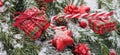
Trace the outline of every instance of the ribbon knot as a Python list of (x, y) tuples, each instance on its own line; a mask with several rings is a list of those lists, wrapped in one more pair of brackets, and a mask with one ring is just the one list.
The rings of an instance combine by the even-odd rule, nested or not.
[[(18, 27), (20, 23), (22, 23), (26, 20), (30, 20), (34, 22), (33, 20), (38, 20), (40, 22), (45, 22), (45, 19), (42, 19), (36, 18), (37, 14), (37, 12), (31, 15), (28, 15), (24, 13), (20, 12), (15, 12), (15, 14), (21, 14), (19, 16), (15, 17), (15, 21), (13, 25), (13, 26)], [(38, 24), (35, 25), (37, 25), (42, 29), (44, 28)], [(42, 18), (44, 18), (43, 16)]]

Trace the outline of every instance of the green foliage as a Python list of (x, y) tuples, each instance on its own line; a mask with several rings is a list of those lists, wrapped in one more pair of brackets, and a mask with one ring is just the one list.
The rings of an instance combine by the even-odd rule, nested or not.
[[(0, 30), (0, 40), (4, 45), (5, 50), (7, 51), (8, 55), (38, 55), (39, 50), (41, 46), (36, 46), (38, 45), (34, 44), (35, 42), (25, 35), (25, 36), (21, 38), (23, 39), (18, 40), (13, 37), (15, 33), (16, 35), (16, 33), (19, 34), (17, 33), (23, 34), (23, 32), (19, 31), (19, 29), (12, 27), (12, 24), (14, 20), (12, 19), (15, 17), (12, 17), (13, 13), (13, 12), (17, 12), (19, 11), (21, 12), (28, 8), (35, 6), (37, 6), (38, 8), (38, 6), (35, 0), (8, 0), (10, 3), (10, 5), (14, 5), (7, 8), (9, 9), (3, 13), (0, 14), (0, 20), (3, 21), (4, 21), (9, 24), (10, 28), (9, 26), (9, 31), (13, 32), (11, 33), (13, 34), (9, 34), (2, 32), (2, 27)], [(78, 32), (80, 37), (79, 38), (74, 38), (76, 36), (73, 36), (74, 40), (75, 39), (75, 43), (76, 42), (75, 44), (79, 43), (86, 43), (88, 44), (90, 48), (92, 53), (96, 53), (98, 55), (108, 55), (109, 51), (110, 47), (111, 48), (115, 49), (118, 53), (119, 55), (120, 53), (120, 48), (117, 47), (116, 45), (117, 45), (116, 41), (117, 41), (116, 39), (119, 38), (120, 38), (118, 34), (116, 33), (118, 32), (113, 31), (115, 32), (108, 33), (108, 35), (98, 35), (92, 32), (92, 34), (89, 29), (85, 29), (85, 31), (80, 31), (83, 30), (79, 28), (79, 31), (76, 27), (74, 28), (70, 28), (73, 29), (77, 32)], [(82, 0), (78, 0), (78, 2), (76, 3), (74, 3), (74, 0), (65, 0), (61, 3), (57, 2), (57, 1), (53, 3), (48, 3), (48, 11), (47, 9), (46, 13), (48, 17), (48, 18), (59, 13), (62, 13), (63, 12), (63, 8), (69, 4), (74, 4), (78, 6), (79, 6), (85, 2)], [(114, 7), (119, 7), (120, 6), (119, 2), (120, 4), (120, 1), (118, 0), (118, 5), (115, 5), (117, 6), (113, 7), (113, 4), (111, 4), (113, 0), (99, 0), (99, 3), (102, 3), (99, 5), (103, 6), (101, 8), (106, 7), (107, 10), (109, 11), (116, 10), (116, 8)], [(14, 40), (15, 40), (23, 46), (22, 48), (15, 48), (13, 44)], [(6, 13), (11, 16), (9, 17), (11, 18), (9, 22), (6, 22), (6, 21), (3, 16), (6, 16)], [(114, 38), (115, 36), (115, 40), (108, 40), (108, 39), (110, 36), (114, 36)], [(118, 21), (117, 25), (118, 29), (120, 27), (119, 23)], [(118, 18), (116, 14), (115, 13), (115, 17), (114, 15), (113, 18), (117, 17)], [(94, 40), (91, 38), (97, 38), (99, 39), (94, 39)], [(74, 27), (73, 25), (72, 27)]]
[[(16, 40), (20, 43), (22, 43), (20, 44), (24, 47), (20, 48), (14, 48), (13, 43), (13, 39), (14, 41), (13, 35), (2, 33), (4, 32), (0, 32), (1, 37), (0, 35), (0, 41), (2, 41), (4, 45), (6, 52), (7, 50), (8, 55), (38, 55), (38, 52), (40, 48), (39, 49), (40, 46), (35, 45), (33, 41), (28, 38), (27, 37), (25, 38), (20, 39), (22, 40)], [(28, 41), (27, 39), (28, 39), (30, 40)]]

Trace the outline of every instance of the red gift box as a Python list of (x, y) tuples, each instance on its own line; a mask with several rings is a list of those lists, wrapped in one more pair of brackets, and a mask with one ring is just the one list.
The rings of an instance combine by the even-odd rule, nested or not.
[(48, 28), (50, 24), (46, 19), (45, 15), (38, 15), (40, 14), (40, 10), (36, 7), (31, 7), (33, 8), (30, 8), (26, 10), (25, 11), (25, 12), (16, 17), (15, 16), (15, 21), (13, 25), (21, 30), (22, 30), (30, 37), (35, 40), (38, 38), (39, 38), (43, 31), (44, 31)]
[[(116, 29), (116, 21), (114, 19), (107, 17), (105, 17), (104, 16), (104, 14), (100, 16), (94, 17), (92, 17), (88, 19), (89, 25), (90, 28), (96, 33), (101, 35), (102, 34), (110, 32)], [(102, 16), (104, 17), (104, 18), (104, 19), (101, 17)]]

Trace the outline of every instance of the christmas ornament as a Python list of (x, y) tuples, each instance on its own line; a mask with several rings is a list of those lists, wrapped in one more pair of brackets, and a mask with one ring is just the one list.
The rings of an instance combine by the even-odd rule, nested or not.
[(38, 15), (41, 13), (39, 9), (37, 7), (33, 7), (31, 8), (30, 8), (26, 10), (25, 11), (25, 12), (16, 17), (15, 16), (15, 21), (13, 25), (21, 30), (22, 30), (30, 37), (35, 40), (38, 38), (39, 38), (43, 31), (44, 31), (48, 28), (50, 24), (46, 19), (45, 15)]
[(47, 9), (47, 4), (46, 0), (36, 0), (40, 9), (40, 10), (44, 10), (44, 13)]
[(4, 6), (3, 5), (2, 0), (0, 0), (0, 7)]
[(83, 4), (79, 9), (81, 14), (88, 13), (90, 11), (90, 7), (86, 6)]
[(110, 49), (109, 55), (117, 55), (116, 51), (114, 49)]
[(81, 20), (80, 19), (79, 24), (82, 28), (86, 28), (87, 26), (87, 22), (85, 20)]
[(114, 13), (112, 12), (108, 12), (110, 13), (97, 13), (90, 18), (88, 20), (90, 28), (96, 33), (101, 35), (102, 34), (110, 32), (116, 29), (116, 21), (113, 19), (108, 16), (110, 16)]
[(52, 44), (56, 47), (58, 51), (62, 51), (65, 47), (72, 45), (74, 42), (74, 41), (71, 37), (71, 31), (69, 30), (63, 30), (65, 31), (61, 30), (56, 30), (55, 29), (56, 33), (53, 39), (52, 40)]
[(74, 46), (74, 54), (77, 55), (90, 55), (89, 50), (91, 49), (87, 47), (87, 44), (80, 44), (80, 43), (76, 46)]
[(51, 3), (55, 0), (44, 0), (47, 2)]

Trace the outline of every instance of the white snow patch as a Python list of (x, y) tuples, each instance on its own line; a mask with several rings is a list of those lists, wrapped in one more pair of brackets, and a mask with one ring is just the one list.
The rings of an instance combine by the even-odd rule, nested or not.
[(61, 3), (65, 0), (56, 0), (57, 2)]
[(98, 9), (98, 5), (97, 1), (99, 0), (83, 0), (85, 1), (87, 6), (91, 7), (91, 9)]
[(42, 48), (42, 49), (39, 53), (39, 55), (47, 55), (45, 53), (47, 50), (47, 48)]
[(18, 39), (22, 39), (22, 36), (24, 35), (20, 34), (16, 34), (15, 33), (14, 38)]
[(23, 46), (19, 43), (18, 42), (15, 46), (14, 44), (14, 48), (22, 48)]
[(120, 48), (120, 39), (118, 37), (117, 40), (117, 47)]
[(0, 42), (0, 48), (4, 47), (3, 46), (2, 42)]
[(2, 51), (2, 53), (0, 50), (0, 55), (7, 55), (7, 52), (6, 51)]
[(91, 39), (94, 43), (97, 39), (98, 41), (98, 37), (91, 36)]
[(2, 5), (4, 6), (0, 7), (0, 12), (2, 12), (6, 11), (7, 7), (6, 9), (6, 6)]
[(4, 44), (3, 46), (2, 42), (0, 42), (0, 55), (7, 55), (7, 53), (4, 49)]
[(115, 37), (111, 36), (107, 39), (111, 40), (115, 40)]
[(7, 27), (9, 27), (7, 23), (1, 23), (2, 29), (2, 31), (8, 33), (9, 31), (8, 30), (9, 28)]
[(74, 0), (73, 4), (76, 5), (78, 2), (78, 0)]

